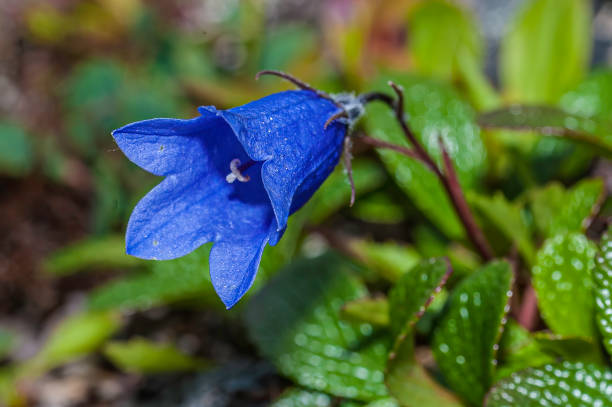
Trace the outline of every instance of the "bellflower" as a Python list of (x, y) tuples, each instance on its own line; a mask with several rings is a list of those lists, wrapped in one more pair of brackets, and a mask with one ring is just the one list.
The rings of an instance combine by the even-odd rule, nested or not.
[(211, 106), (198, 108), (200, 116), (189, 120), (169, 119), (155, 119), (136, 122), (115, 130), (112, 134), (118, 146), (131, 161), (151, 173), (166, 177), (136, 205), (128, 223), (126, 235), (126, 250), (128, 254), (145, 259), (165, 260), (184, 256), (205, 243), (213, 242), (209, 260), (211, 281), (217, 293), (227, 308), (232, 307), (252, 285), (266, 244), (276, 245), (286, 228), (288, 217), (305, 204), (338, 163), (348, 126), (347, 119), (334, 120), (326, 127), (326, 122), (337, 113), (350, 97), (331, 100), (309, 90), (297, 90), (276, 93), (245, 105), (227, 110), (219, 110)]

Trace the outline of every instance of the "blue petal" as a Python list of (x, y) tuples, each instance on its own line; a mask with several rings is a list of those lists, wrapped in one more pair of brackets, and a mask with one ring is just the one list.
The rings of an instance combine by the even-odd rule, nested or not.
[(229, 171), (229, 162), (236, 158), (246, 163), (248, 157), (229, 126), (219, 117), (214, 114), (208, 117), (207, 124), (199, 134), (200, 155), (190, 166), (179, 173), (168, 176), (139, 202), (131, 215), (126, 234), (126, 247), (128, 254), (147, 259), (171, 259), (185, 255), (204, 243), (242, 235), (246, 236), (263, 228), (267, 230), (274, 214), (261, 180), (261, 163), (256, 163), (244, 173), (251, 177), (251, 181), (245, 183), (237, 182), (230, 184), (226, 182), (225, 177)]
[(198, 117), (190, 120), (168, 119), (155, 119), (142, 121), (130, 124), (116, 130), (112, 134), (118, 146), (130, 160), (144, 169), (156, 175), (166, 175), (180, 172), (199, 165), (198, 163), (205, 154), (201, 140), (202, 133), (213, 124), (209, 117)]
[(212, 247), (209, 259), (211, 280), (217, 294), (228, 309), (235, 305), (239, 300), (248, 290), (252, 286), (261, 258), (264, 248), (268, 240), (268, 231), (262, 231), (258, 235), (252, 236), (248, 239), (244, 239), (239, 237), (231, 241), (222, 240), (218, 242)]
[[(218, 112), (232, 128), (251, 159), (265, 162), (262, 168), (262, 180), (273, 207), (277, 223), (277, 231), (282, 232), (286, 227), (288, 216), (303, 205), (308, 200), (338, 162), (347, 128), (345, 124), (336, 121), (324, 129), (325, 121), (338, 110), (335, 104), (309, 91), (287, 91), (268, 96), (245, 105), (225, 111)], [(275, 243), (280, 236), (280, 232), (271, 242)]]

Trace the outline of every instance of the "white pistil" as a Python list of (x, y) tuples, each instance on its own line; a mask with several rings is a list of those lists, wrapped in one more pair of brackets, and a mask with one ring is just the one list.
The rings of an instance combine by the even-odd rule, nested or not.
[(236, 180), (243, 182), (247, 182), (250, 180), (250, 176), (242, 174), (240, 170), (241, 161), (235, 157), (230, 163), (230, 173), (226, 176), (226, 180), (228, 183), (232, 183)]

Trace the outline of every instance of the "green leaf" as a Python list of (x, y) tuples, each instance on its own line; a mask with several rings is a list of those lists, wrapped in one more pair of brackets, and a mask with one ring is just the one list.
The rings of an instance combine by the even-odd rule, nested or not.
[(446, 282), (452, 272), (447, 259), (429, 259), (423, 261), (407, 273), (402, 276), (398, 282), (394, 285), (389, 294), (389, 306), (392, 336), (396, 342), (394, 349), (407, 337), (412, 341), (412, 334), (415, 323), (424, 313), (427, 307), (431, 302), (435, 294), (439, 292)]
[(612, 116), (612, 98), (609, 97), (612, 93), (612, 70), (608, 69), (601, 69), (591, 73), (588, 77), (575, 88), (567, 93), (561, 98), (560, 105), (568, 112), (585, 117), (596, 117), (602, 119), (609, 120)]
[(446, 80), (450, 80), (457, 76), (458, 66), (458, 56), (462, 54), (476, 62), (480, 60), (482, 54), (483, 46), (479, 31), (474, 22), (473, 18), (457, 5), (445, 0), (431, 0), (418, 4), (411, 13), (409, 17), (409, 45), (416, 69), (419, 73), (430, 76), (434, 76)]
[(405, 216), (403, 207), (398, 203), (388, 194), (380, 192), (382, 193), (375, 193), (366, 197), (357, 200), (351, 212), (353, 216), (361, 220), (372, 223), (387, 224), (396, 224), (404, 220)]
[(368, 323), (377, 326), (389, 326), (389, 303), (387, 299), (382, 297), (377, 298), (364, 298), (347, 302), (342, 308), (341, 313), (342, 318), (355, 322)]
[(583, 232), (598, 209), (604, 197), (603, 183), (601, 179), (587, 179), (581, 181), (569, 190), (565, 190), (560, 183), (552, 183), (543, 188), (532, 191), (531, 195), (532, 209), (535, 223), (544, 237), (550, 237), (560, 233), (573, 232)]
[(574, 86), (581, 80), (588, 68), (591, 46), (591, 6), (589, 2), (581, 0), (533, 0), (525, 3), (524, 7), (517, 15), (501, 45), (500, 77), (505, 91), (511, 100), (532, 103), (555, 102), (568, 90)]
[[(439, 161), (440, 155), (438, 137), (442, 137), (454, 162), (461, 184), (466, 190), (476, 186), (485, 167), (486, 153), (479, 129), (475, 123), (473, 110), (449, 86), (430, 80), (419, 79), (405, 74), (387, 74), (381, 76), (374, 82), (373, 89), (389, 92), (387, 81), (391, 80), (404, 87), (405, 107), (409, 124), (425, 148)], [(420, 162), (389, 150), (379, 149), (379, 153), (388, 171), (393, 177), (395, 181), (425, 215), (449, 237), (461, 239), (464, 235), (464, 231), (447, 195), (436, 176)], [(368, 106), (366, 126), (369, 134), (377, 138), (400, 145), (408, 146), (406, 139), (395, 119), (392, 111), (386, 105), (373, 103)]]
[(207, 366), (207, 362), (190, 356), (185, 354), (170, 344), (158, 344), (142, 338), (135, 338), (125, 342), (114, 341), (107, 343), (103, 349), (104, 355), (111, 360), (111, 362), (123, 370), (128, 372), (145, 373), (160, 373), (165, 372), (188, 371), (201, 369)]
[(591, 364), (563, 362), (558, 364), (549, 364), (539, 368), (530, 368), (517, 373), (499, 382), (493, 387), (488, 395), (485, 403), (486, 407), (512, 407), (516, 406), (527, 407), (553, 406), (592, 407), (604, 407), (609, 404), (610, 396), (612, 392), (612, 373), (609, 369)]
[(472, 193), (468, 194), (468, 200), (474, 207), (500, 230), (508, 239), (516, 244), (519, 251), (524, 258), (529, 264), (533, 263), (535, 252), (531, 238), (531, 232), (522, 215), (522, 206), (516, 203), (509, 203), (501, 192), (498, 192), (491, 197)]
[(482, 405), (482, 400), (492, 381), (496, 362), (496, 352), (509, 306), (509, 299), (511, 295), (512, 275), (509, 264), (504, 261), (497, 261), (488, 264), (461, 282), (453, 292), (448, 302), (448, 311), (443, 317), (434, 335), (432, 346), (437, 363), (449, 386), (472, 405)]
[(603, 343), (609, 355), (612, 355), (612, 238), (612, 231), (609, 229), (602, 239), (600, 246), (600, 252), (597, 257), (596, 262), (596, 266), (593, 272), (593, 276), (595, 295), (596, 321), (603, 340)]
[(90, 296), (89, 303), (90, 309), (99, 310), (119, 308), (126, 309), (145, 309), (155, 305), (163, 304), (184, 299), (201, 299), (212, 304), (221, 305), (212, 287), (208, 271), (208, 256), (211, 244), (207, 244), (186, 256), (173, 260), (152, 262), (152, 272), (129, 277), (112, 282), (96, 290)]
[(612, 157), (612, 123), (608, 120), (587, 117), (569, 113), (555, 107), (545, 106), (530, 106), (518, 105), (516, 106), (506, 107), (481, 114), (478, 118), (478, 123), (483, 127), (491, 129), (503, 129), (526, 132), (534, 132), (546, 136), (559, 137), (590, 148), (596, 153), (609, 158)]
[[(343, 207), (348, 206), (351, 192), (347, 176), (341, 165), (333, 172), (316, 193), (308, 204), (311, 209), (310, 221), (313, 223), (320, 223), (333, 213)], [(379, 164), (371, 160), (357, 159), (352, 162), (353, 177), (357, 196), (373, 190), (382, 185), (386, 177)]]
[(407, 245), (403, 245), (393, 241), (378, 243), (366, 240), (354, 239), (349, 242), (350, 248), (367, 267), (380, 275), (390, 281), (396, 281), (404, 274), (414, 267), (420, 260), (420, 254), (412, 247)]
[(409, 272), (403, 275), (390, 292), (389, 297), (390, 309), (391, 333), (394, 340), (394, 345), (389, 355), (386, 383), (391, 394), (397, 399), (401, 406), (432, 406), (460, 406), (456, 398), (434, 381), (415, 359), (414, 350), (414, 333), (415, 325), (445, 283), (452, 271), (446, 259), (432, 259), (423, 261)]
[(594, 245), (582, 234), (561, 234), (547, 240), (537, 254), (536, 263), (532, 270), (533, 285), (537, 294), (539, 308), (544, 319), (550, 328), (557, 334), (570, 336), (589, 337), (595, 337), (593, 286), (591, 278), (596, 251)]
[(15, 176), (22, 176), (27, 174), (33, 166), (33, 154), (31, 142), (27, 134), (23, 128), (15, 124), (4, 122), (0, 122), (0, 173)]
[(271, 407), (332, 407), (334, 404), (334, 399), (329, 395), (324, 393), (313, 391), (297, 388), (292, 388), (283, 393), (275, 402), (271, 404)]
[(92, 238), (75, 243), (61, 248), (46, 259), (43, 266), (46, 271), (53, 274), (62, 275), (68, 275), (76, 272), (80, 270), (95, 268), (115, 268), (132, 267), (144, 264), (142, 260), (125, 254), (125, 244), (123, 236), (108, 236), (101, 238)]
[(54, 330), (50, 337), (41, 350), (31, 362), (33, 366), (39, 367), (44, 370), (51, 368), (72, 359), (83, 356), (99, 349), (106, 340), (119, 328), (120, 324), (119, 316), (111, 312), (89, 312), (71, 317), (61, 322)]
[(371, 324), (354, 324), (341, 320), (339, 314), (343, 303), (365, 296), (366, 290), (362, 283), (350, 274), (352, 265), (334, 255), (328, 254), (315, 259), (296, 261), (280, 272), (249, 301), (245, 317), (250, 336), (262, 354), (276, 365), (280, 372), (305, 387), (339, 396), (368, 401), (377, 399), (386, 395), (383, 370), (387, 347), (372, 337), (373, 331)]

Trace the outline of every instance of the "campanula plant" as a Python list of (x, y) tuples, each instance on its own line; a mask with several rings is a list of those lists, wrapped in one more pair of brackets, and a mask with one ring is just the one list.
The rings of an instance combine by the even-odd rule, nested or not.
[(215, 290), (227, 308), (233, 307), (252, 285), (266, 244), (276, 245), (286, 229), (288, 217), (303, 206), (338, 164), (350, 121), (356, 120), (362, 111), (358, 100), (347, 95), (329, 96), (300, 83), (303, 89), (277, 93), (230, 110), (217, 110), (214, 106), (199, 107), (200, 116), (189, 120), (171, 119), (155, 119), (136, 122), (113, 131), (113, 136), (118, 146), (131, 161), (153, 174), (166, 177), (135, 206), (128, 224), (126, 235), (126, 250), (128, 254), (145, 259), (166, 260), (184, 256), (207, 242), (214, 242), (210, 255), (210, 275)]

